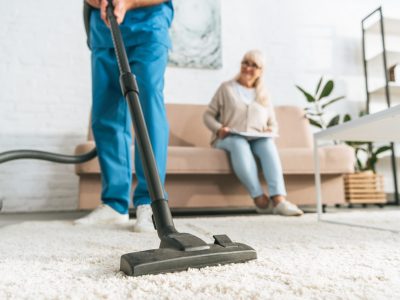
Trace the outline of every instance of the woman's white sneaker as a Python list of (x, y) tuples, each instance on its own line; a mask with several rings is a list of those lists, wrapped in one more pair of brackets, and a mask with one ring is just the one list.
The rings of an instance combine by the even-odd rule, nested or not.
[(303, 215), (303, 211), (301, 210), (295, 205), (286, 200), (282, 200), (278, 205), (273, 208), (273, 214), (275, 214), (287, 216), (299, 216)]
[(255, 207), (258, 214), (273, 214), (273, 204), (272, 200), (269, 200), (268, 206), (265, 208), (260, 208), (256, 206), (257, 207)]
[(129, 214), (121, 214), (114, 210), (114, 209), (107, 205), (102, 204), (95, 209), (87, 215), (81, 218), (74, 221), (74, 225), (89, 225), (112, 224), (121, 224), (125, 223), (129, 221)]
[(136, 209), (136, 216), (137, 220), (134, 226), (133, 231), (136, 232), (154, 232), (155, 230), (152, 219), (152, 215), (153, 215), (152, 209), (150, 205), (139, 205)]

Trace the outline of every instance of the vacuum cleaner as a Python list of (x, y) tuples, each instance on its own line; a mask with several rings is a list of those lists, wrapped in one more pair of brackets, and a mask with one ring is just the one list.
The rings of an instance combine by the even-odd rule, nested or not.
[[(208, 244), (200, 238), (188, 233), (181, 233), (176, 230), (157, 169), (153, 152), (139, 99), (139, 91), (135, 77), (131, 72), (130, 67), (120, 29), (113, 12), (114, 8), (111, 0), (108, 0), (107, 17), (110, 23), (110, 28), (120, 75), (120, 82), (122, 93), (127, 101), (139, 150), (140, 157), (145, 171), (145, 176), (152, 201), (151, 205), (153, 213), (153, 223), (160, 239), (159, 249), (155, 249), (129, 253), (122, 255), (120, 262), (120, 270), (129, 276), (138, 276), (152, 274), (166, 273), (186, 270), (190, 268), (196, 268), (235, 263), (241, 263), (258, 258), (256, 252), (252, 247), (245, 244), (233, 242), (227, 235), (214, 235), (214, 244)], [(0, 163), (11, 160), (24, 158), (39, 159), (63, 163), (80, 163), (91, 159), (97, 155), (95, 150), (80, 156), (61, 155), (47, 152), (26, 150), (18, 150), (0, 153)]]

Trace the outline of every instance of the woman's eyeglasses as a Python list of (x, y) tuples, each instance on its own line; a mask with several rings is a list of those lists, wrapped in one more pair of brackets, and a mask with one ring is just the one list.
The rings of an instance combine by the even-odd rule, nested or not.
[(246, 61), (242, 61), (241, 64), (243, 67), (247, 67), (255, 69), (261, 69), (261, 67), (260, 67), (256, 64), (253, 62), (245, 60)]

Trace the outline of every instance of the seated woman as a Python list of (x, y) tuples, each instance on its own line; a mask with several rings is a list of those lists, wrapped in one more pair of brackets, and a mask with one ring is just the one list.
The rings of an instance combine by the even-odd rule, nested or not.
[[(235, 173), (241, 182), (246, 188), (253, 199), (259, 213), (270, 213), (291, 216), (299, 216), (304, 213), (295, 205), (285, 199), (286, 192), (280, 159), (274, 141), (272, 137), (249, 137), (233, 134), (233, 132), (264, 133), (277, 134), (278, 129), (273, 106), (267, 95), (263, 82), (264, 60), (261, 51), (253, 50), (245, 54), (241, 63), (240, 73), (232, 80), (222, 83), (216, 92), (204, 115), (204, 122), (213, 134), (211, 143), (215, 147), (229, 152), (232, 166)], [(262, 169), (271, 197), (266, 196), (260, 184), (255, 156), (259, 159)]]

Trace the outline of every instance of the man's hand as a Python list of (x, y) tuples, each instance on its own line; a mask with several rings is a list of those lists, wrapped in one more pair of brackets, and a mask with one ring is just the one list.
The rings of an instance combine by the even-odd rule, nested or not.
[[(130, 10), (142, 7), (150, 6), (159, 4), (168, 1), (166, 0), (113, 0), (114, 10), (114, 14), (119, 25), (123, 22), (126, 12)], [(101, 2), (100, 7), (101, 13), (101, 17), (106, 24), (110, 26), (107, 18), (106, 11), (108, 4), (108, 0), (97, 0)], [(97, 1), (95, 0), (89, 0), (92, 1)]]
[(223, 139), (230, 134), (230, 130), (231, 131), (229, 127), (224, 127), (226, 126), (222, 127), (218, 130), (217, 134), (218, 138)]
[[(113, 0), (114, 12), (118, 25), (119, 24), (123, 22), (125, 15), (127, 11), (127, 10), (131, 8), (129, 6), (130, 2), (135, 2), (135, 0)], [(106, 12), (108, 4), (108, 0), (100, 0), (101, 2), (100, 8), (101, 12), (101, 17), (105, 23), (109, 26), (110, 26), (109, 22), (107, 18), (107, 14)]]
[(86, 0), (87, 3), (91, 6), (95, 8), (98, 8), (99, 9), (101, 4), (101, 0)]

